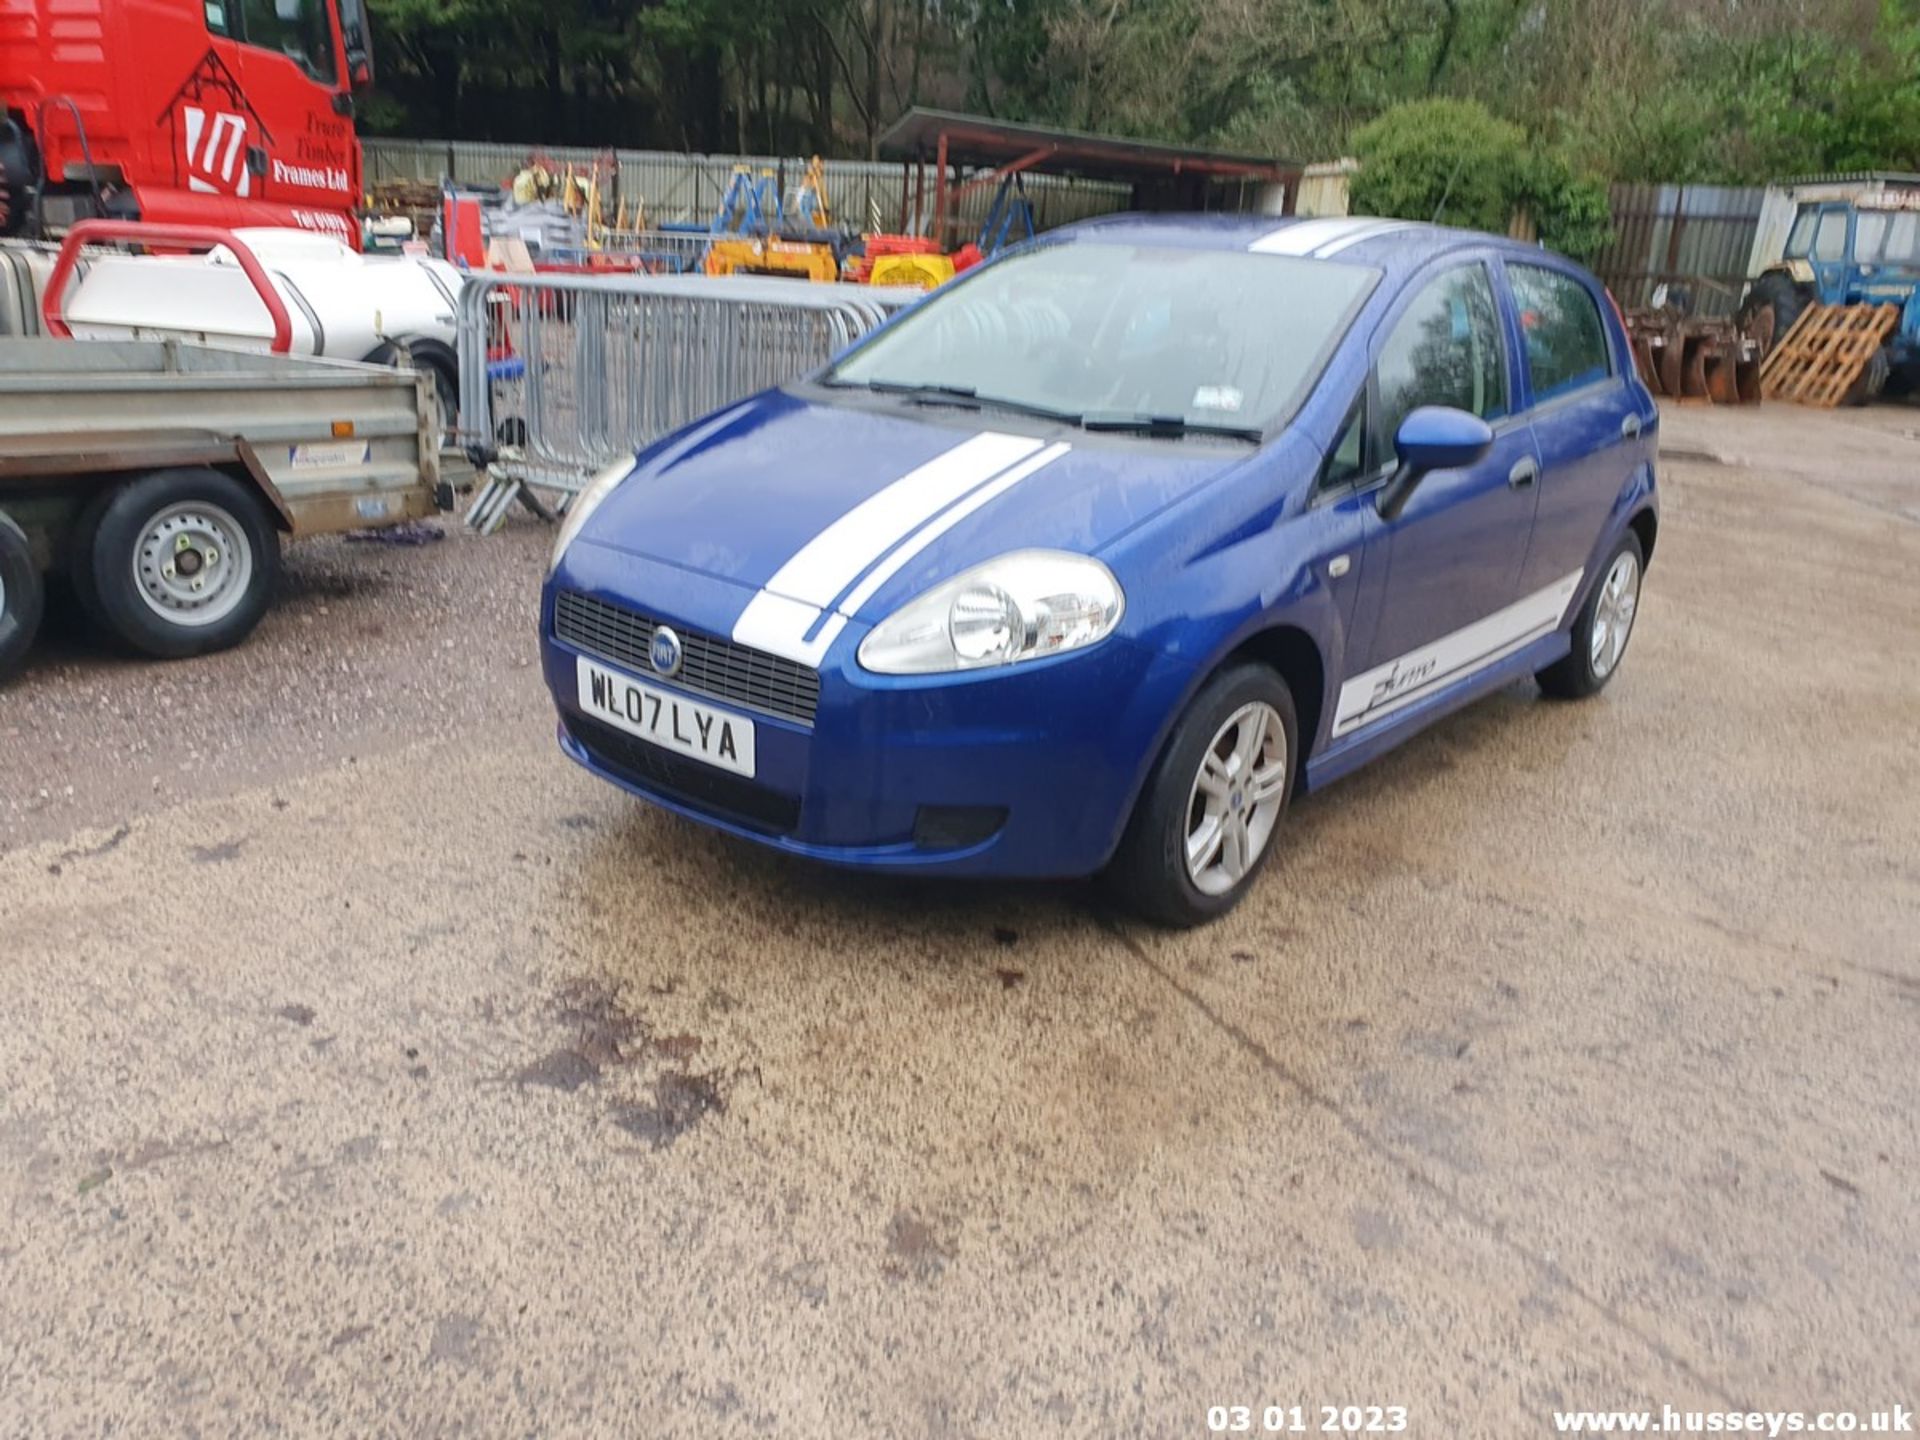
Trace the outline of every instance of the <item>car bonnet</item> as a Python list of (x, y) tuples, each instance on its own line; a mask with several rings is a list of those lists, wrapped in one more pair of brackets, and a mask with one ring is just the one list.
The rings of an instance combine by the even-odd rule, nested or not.
[(1088, 553), (1254, 452), (1247, 446), (1203, 440), (1163, 441), (1103, 437), (992, 412), (823, 402), (771, 391), (708, 422), (649, 455), (591, 518), (580, 541), (702, 573), (754, 592), (732, 630), (738, 640), (815, 663), (850, 617), (875, 622), (908, 598), (970, 566), (1011, 550), (1040, 547)]

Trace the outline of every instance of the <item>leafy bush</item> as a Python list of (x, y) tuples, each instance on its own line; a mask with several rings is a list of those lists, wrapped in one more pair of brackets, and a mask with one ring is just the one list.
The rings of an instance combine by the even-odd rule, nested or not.
[(1579, 172), (1563, 156), (1551, 151), (1530, 153), (1519, 167), (1514, 201), (1533, 217), (1539, 239), (1548, 247), (1583, 262), (1592, 260), (1609, 242), (1613, 234), (1607, 184), (1603, 180)]
[(1437, 98), (1398, 105), (1355, 133), (1353, 148), (1362, 165), (1351, 186), (1352, 209), (1359, 213), (1432, 221), (1505, 234), (1518, 210), (1530, 213), (1543, 244), (1579, 259), (1592, 258), (1611, 238), (1610, 214), (1605, 183), (1578, 171), (1561, 153), (1534, 149), (1521, 127), (1498, 118), (1479, 102)]
[(1477, 101), (1434, 99), (1398, 105), (1355, 133), (1352, 149), (1362, 165), (1352, 184), (1351, 197), (1355, 212), (1438, 222), (1501, 233), (1507, 230), (1514, 206), (1519, 168), (1526, 146), (1526, 134), (1517, 126), (1499, 119)]

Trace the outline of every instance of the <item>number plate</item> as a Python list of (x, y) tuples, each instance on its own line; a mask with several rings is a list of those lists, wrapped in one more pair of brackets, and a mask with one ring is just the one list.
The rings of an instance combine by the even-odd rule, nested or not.
[(750, 719), (697, 703), (678, 693), (659, 688), (579, 657), (577, 661), (577, 700), (583, 712), (670, 751), (751, 779), (755, 774), (755, 726)]

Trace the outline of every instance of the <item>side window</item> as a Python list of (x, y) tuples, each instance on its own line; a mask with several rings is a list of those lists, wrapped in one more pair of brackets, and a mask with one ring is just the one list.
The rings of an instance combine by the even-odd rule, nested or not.
[(1489, 420), (1507, 415), (1506, 366), (1493, 290), (1485, 266), (1475, 263), (1448, 272), (1427, 284), (1397, 321), (1376, 362), (1379, 412), (1373, 432), (1378, 443), (1389, 449), (1402, 420), (1417, 407), (1433, 405), (1455, 407)]
[(1861, 212), (1856, 219), (1855, 260), (1862, 263), (1875, 263), (1883, 259), (1883, 252), (1888, 226), (1889, 217), (1883, 213)]
[(1600, 380), (1612, 373), (1610, 349), (1601, 315), (1592, 294), (1584, 284), (1561, 272), (1527, 264), (1509, 264), (1508, 271), (1525, 338), (1527, 363), (1535, 403)]
[(1364, 392), (1355, 402), (1343, 424), (1340, 435), (1324, 464), (1320, 482), (1323, 488), (1333, 488), (1359, 480), (1369, 473), (1366, 416), (1366, 397)]
[(210, 33), (216, 36), (234, 38), (235, 33), (230, 24), (227, 0), (206, 0), (204, 11), (207, 27)]
[(301, 66), (310, 77), (324, 84), (336, 84), (338, 74), (333, 48), (331, 26), (325, 0), (224, 0), (228, 4), (238, 4), (244, 23), (244, 43), (283, 54)]
[(1783, 252), (1786, 258), (1806, 258), (1811, 250), (1814, 231), (1818, 222), (1818, 208), (1803, 205), (1798, 211)]
[(1891, 217), (1887, 240), (1882, 258), (1888, 264), (1911, 266), (1920, 265), (1920, 213), (1909, 211), (1895, 214)]
[(1837, 262), (1845, 257), (1847, 216), (1844, 210), (1829, 210), (1822, 214), (1815, 237), (1813, 259), (1823, 262)]

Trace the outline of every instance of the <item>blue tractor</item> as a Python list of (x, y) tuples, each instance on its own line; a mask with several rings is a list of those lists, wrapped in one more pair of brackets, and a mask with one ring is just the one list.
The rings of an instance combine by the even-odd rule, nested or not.
[(1848, 404), (1866, 404), (1882, 394), (1897, 395), (1920, 389), (1920, 184), (1846, 198), (1810, 200), (1798, 206), (1780, 258), (1765, 267), (1752, 282), (1740, 311), (1741, 328), (1766, 350), (1784, 336), (1808, 305), (1901, 305), (1900, 322), (1846, 397)]

